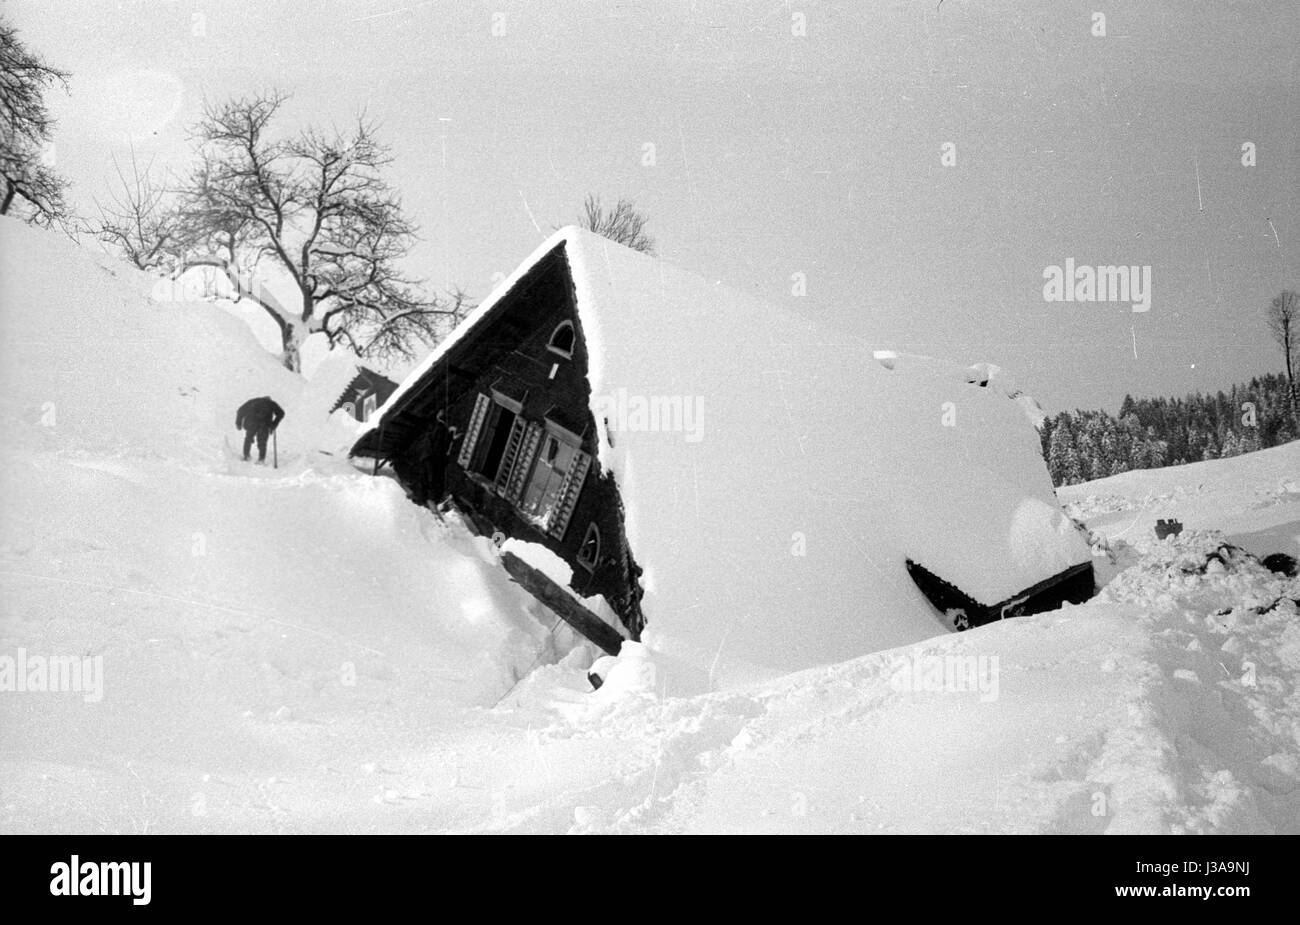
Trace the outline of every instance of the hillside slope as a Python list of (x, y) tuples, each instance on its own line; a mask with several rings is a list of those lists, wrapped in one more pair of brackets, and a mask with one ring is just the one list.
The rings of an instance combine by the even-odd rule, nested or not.
[(1116, 566), (1133, 561), (1130, 548), (1150, 535), (1160, 519), (1178, 520), (1187, 529), (1219, 530), (1228, 540), (1260, 558), (1279, 551), (1300, 558), (1300, 443), (1294, 442), (1241, 456), (1152, 470), (1137, 470), (1103, 479), (1058, 489), (1058, 496), (1070, 515), (1087, 521), (1089, 527), (1105, 537), (1115, 551), (1114, 563), (1098, 562), (1102, 575), (1112, 575)]
[[(452, 707), (494, 703), (528, 667), (559, 657), (575, 640), (497, 568), (489, 545), (414, 508), (391, 480), (363, 476), (327, 449), (345, 446), (353, 433), (331, 425), (325, 413), (336, 392), (317, 392), (261, 350), (242, 323), (209, 306), (150, 302), (151, 279), (61, 238), (6, 220), (0, 223), (0, 477), (6, 502), (0, 526), (0, 655), (103, 657), (103, 700), (88, 704), (79, 694), (0, 693), (0, 828), (155, 830), (159, 799), (187, 808), (203, 774), (230, 782), (293, 773), (307, 761), (316, 773), (336, 757), (339, 740), (356, 750), (428, 734)], [(280, 469), (253, 466), (235, 458), (234, 410), (246, 397), (272, 394), (288, 411), (279, 433)], [(82, 809), (81, 788), (98, 791), (98, 809)], [(263, 820), (231, 820), (232, 827), (258, 827)]]

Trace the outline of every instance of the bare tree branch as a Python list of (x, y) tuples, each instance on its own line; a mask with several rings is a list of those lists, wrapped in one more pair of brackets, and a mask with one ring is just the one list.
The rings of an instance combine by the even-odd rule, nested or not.
[(174, 266), (174, 276), (179, 276), (191, 269), (202, 267), (212, 267), (220, 270), (230, 284), (236, 296), (235, 301), (247, 299), (262, 308), (277, 324), (283, 337), (288, 333), (290, 323), (283, 306), (253, 281), (252, 274), (241, 271), (231, 258), (219, 256), (185, 258)]
[(589, 194), (584, 203), (580, 226), (596, 234), (635, 250), (651, 255), (655, 253), (654, 240), (645, 230), (647, 219), (635, 206), (631, 200), (620, 198), (612, 210), (603, 206), (599, 196)]
[(44, 96), (47, 87), (60, 84), (66, 91), (68, 74), (49, 65), (22, 44), (15, 29), (0, 19), (0, 175), (3, 179), (3, 189), (0, 193), (0, 215), (7, 214), (18, 203), (23, 203), (25, 220), (48, 226), (67, 217), (68, 209), (65, 199), (66, 181), (55, 172), (49, 158), (51, 136), (55, 124), (47, 109)]
[(102, 241), (115, 247), (131, 262), (140, 269), (154, 269), (168, 264), (180, 240), (183, 230), (182, 219), (168, 190), (154, 180), (152, 160), (141, 169), (132, 146), (129, 177), (115, 156), (113, 162), (119, 184), (107, 206), (96, 201), (100, 219), (89, 225), (89, 230)]

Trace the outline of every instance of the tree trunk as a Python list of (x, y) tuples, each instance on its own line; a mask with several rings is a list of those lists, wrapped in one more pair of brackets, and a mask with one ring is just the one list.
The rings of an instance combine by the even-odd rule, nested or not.
[(1300, 418), (1300, 397), (1297, 393), (1293, 369), (1293, 358), (1294, 350), (1291, 337), (1292, 329), (1287, 324), (1284, 328), (1282, 345), (1285, 353), (1287, 378), (1290, 401), (1290, 408), (1293, 418)]
[(300, 351), (304, 336), (303, 329), (291, 322), (282, 327), (282, 346), (281, 363), (289, 370), (295, 373), (301, 373), (301, 360)]
[(6, 215), (11, 205), (15, 195), (16, 187), (12, 180), (6, 179), (6, 191), (2, 203), (0, 203), (0, 215)]
[(315, 306), (311, 292), (300, 288), (302, 303), (301, 319), (285, 318), (281, 326), (282, 340), (282, 363), (289, 370), (301, 374), (301, 347), (305, 340), (319, 328), (311, 322)]

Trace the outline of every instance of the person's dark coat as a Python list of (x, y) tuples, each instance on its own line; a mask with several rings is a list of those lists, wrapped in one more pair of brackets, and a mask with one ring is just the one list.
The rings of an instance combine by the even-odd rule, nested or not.
[(245, 460), (249, 459), (252, 443), (256, 440), (259, 452), (259, 461), (265, 461), (267, 440), (270, 433), (276, 429), (285, 415), (283, 409), (268, 396), (251, 399), (240, 406), (236, 416), (236, 428), (245, 431), (243, 455)]

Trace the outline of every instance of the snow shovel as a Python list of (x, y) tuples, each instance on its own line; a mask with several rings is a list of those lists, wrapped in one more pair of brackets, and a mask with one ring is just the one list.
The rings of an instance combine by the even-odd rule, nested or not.
[(278, 427), (272, 431), (273, 445), (273, 468), (278, 469), (278, 441), (277, 437), (278, 431)]

